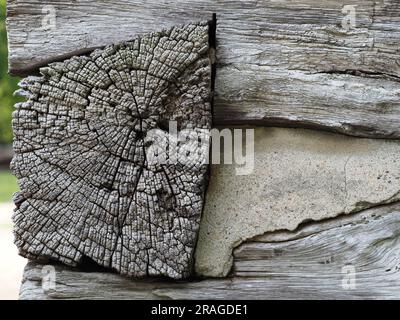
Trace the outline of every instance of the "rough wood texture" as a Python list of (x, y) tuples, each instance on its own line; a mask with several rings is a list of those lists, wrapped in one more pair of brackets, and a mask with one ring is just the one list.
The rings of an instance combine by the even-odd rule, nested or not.
[[(158, 129), (162, 134), (170, 119), (176, 121), (178, 129), (211, 129), (211, 71), (208, 36), (208, 21), (146, 35), (135, 40), (97, 50), (88, 56), (76, 57), (41, 69), (42, 77), (29, 77), (21, 81), (21, 94), (27, 96), (27, 101), (19, 104), (13, 115), (14, 143), (15, 156), (12, 163), (13, 172), (18, 178), (21, 191), (15, 198), (17, 209), (14, 216), (16, 243), (22, 256), (34, 259), (52, 258), (74, 267), (87, 257), (102, 266), (114, 269), (125, 275), (137, 277), (162, 275), (174, 278), (185, 278), (191, 273), (192, 257), (201, 215), (207, 167), (201, 156), (192, 158), (187, 163), (184, 157), (175, 162), (166, 154), (166, 162), (148, 160), (150, 147), (156, 142), (148, 139), (150, 130)], [(176, 151), (178, 155), (187, 148), (186, 141), (176, 141)], [(164, 150), (172, 147), (172, 141), (165, 141)]]
[[(263, 1), (250, 0), (242, 1), (198, 1), (194, 0), (166, 1), (151, 0), (147, 1), (129, 0), (120, 1), (96, 0), (75, 1), (73, 7), (69, 3), (52, 0), (9, 0), (7, 24), (10, 53), (10, 72), (17, 74), (26, 73), (49, 60), (81, 51), (128, 39), (135, 35), (150, 31), (161, 26), (171, 26), (190, 21), (209, 20), (212, 12), (216, 12), (218, 21), (217, 34), (218, 66), (214, 115), (214, 124), (252, 124), (312, 127), (365, 137), (400, 138), (400, 71), (399, 54), (400, 32), (400, 2), (396, 0), (333, 0), (326, 1), (314, 0), (289, 1), (285, 0)], [(355, 8), (355, 28), (342, 28), (342, 21), (347, 13), (342, 11), (343, 7), (350, 4)], [(47, 28), (43, 23), (49, 5), (54, 7), (56, 15), (56, 28)]]
[[(197, 280), (189, 282), (169, 282), (161, 280), (141, 280), (133, 281), (114, 274), (94, 272), (84, 272), (62, 266), (55, 266), (55, 287), (45, 292), (42, 288), (42, 266), (31, 262), (26, 267), (20, 294), (20, 299), (244, 299), (378, 299), (400, 299), (400, 203), (379, 207), (320, 223), (309, 223), (292, 232), (278, 232), (266, 234), (240, 246), (235, 252), (234, 267), (232, 277), (218, 280)], [(355, 272), (352, 282), (347, 282), (345, 266), (351, 266)]]

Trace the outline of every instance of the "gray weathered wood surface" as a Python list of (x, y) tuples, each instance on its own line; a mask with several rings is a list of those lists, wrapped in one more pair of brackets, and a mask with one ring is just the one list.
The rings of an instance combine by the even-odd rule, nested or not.
[(111, 268), (124, 275), (140, 277), (161, 275), (179, 279), (188, 277), (192, 271), (194, 250), (198, 233), (207, 178), (208, 136), (204, 135), (200, 146), (193, 143), (194, 139), (174, 140), (165, 131), (173, 120), (179, 130), (190, 130), (197, 140), (203, 130), (211, 130), (211, 63), (209, 45), (209, 24), (205, 21), (144, 35), (132, 41), (108, 46), (104, 50), (98, 49), (88, 56), (79, 56), (41, 68), (42, 77), (29, 77), (21, 81), (19, 93), (27, 97), (27, 101), (17, 104), (13, 117), (14, 147), (15, 154), (11, 166), (19, 182), (20, 192), (14, 197), (17, 208), (13, 216), (15, 241), (21, 255), (33, 259), (51, 258), (72, 266), (79, 265), (83, 257), (88, 257), (100, 265)]
[[(293, 232), (274, 232), (255, 238), (236, 249), (234, 256), (234, 266), (230, 277), (223, 279), (199, 279), (188, 282), (171, 282), (155, 279), (131, 280), (112, 273), (86, 272), (57, 265), (54, 277), (45, 278), (44, 291), (42, 285), (43, 281), (42, 265), (32, 262), (26, 266), (20, 294), (20, 299), (244, 299), (391, 299), (400, 298), (400, 202), (321, 222), (307, 223)], [(55, 288), (47, 282), (55, 278)], [(356, 272), (348, 278), (350, 270)]]
[[(71, 4), (54, 0), (8, 0), (7, 22), (9, 45), (10, 71), (15, 74), (25, 74), (46, 63), (79, 52), (132, 38), (136, 35), (164, 27), (190, 22), (210, 19), (213, 12), (217, 13), (217, 53), (218, 61), (214, 115), (214, 124), (253, 124), (312, 127), (365, 137), (400, 138), (400, 69), (399, 54), (400, 32), (400, 2), (396, 0), (356, 0), (349, 3), (355, 6), (355, 28), (342, 28), (342, 21), (346, 14), (341, 11), (349, 2), (345, 0), (252, 1), (202, 1), (188, 0), (178, 1), (138, 0), (110, 1), (78, 0)], [(48, 26), (46, 16), (51, 8), (55, 9), (56, 23), (54, 28)]]

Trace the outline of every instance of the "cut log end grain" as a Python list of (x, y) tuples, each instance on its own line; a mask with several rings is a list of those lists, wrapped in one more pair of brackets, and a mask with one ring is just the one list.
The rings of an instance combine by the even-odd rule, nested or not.
[(100, 265), (131, 277), (161, 276), (184, 278), (191, 274), (193, 255), (202, 209), (207, 170), (207, 164), (196, 163), (189, 166), (184, 163), (155, 163), (148, 161), (146, 156), (151, 144), (147, 140), (150, 130), (164, 130), (170, 120), (176, 121), (178, 129), (211, 129), (211, 64), (209, 54), (209, 24), (204, 22), (148, 34), (134, 40), (96, 50), (85, 56), (79, 56), (41, 68), (41, 77), (28, 77), (21, 81), (19, 93), (28, 99), (18, 105), (13, 115), (14, 147), (15, 155), (12, 162), (12, 171), (18, 178), (21, 192), (14, 197), (17, 208), (13, 217), (15, 225), (15, 242), (22, 256), (38, 260), (47, 259), (56, 260), (75, 267), (88, 258)]

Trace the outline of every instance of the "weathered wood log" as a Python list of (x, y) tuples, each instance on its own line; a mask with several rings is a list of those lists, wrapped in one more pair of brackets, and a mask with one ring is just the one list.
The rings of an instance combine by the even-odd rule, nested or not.
[[(154, 148), (156, 142), (150, 133), (163, 134), (170, 120), (181, 130), (211, 129), (211, 62), (209, 54), (209, 32), (208, 21), (145, 35), (132, 41), (108, 46), (102, 50), (96, 50), (88, 56), (79, 56), (41, 69), (42, 77), (29, 77), (21, 81), (21, 94), (27, 97), (27, 101), (19, 104), (13, 115), (14, 145), (15, 155), (12, 162), (13, 173), (18, 177), (21, 191), (15, 198), (17, 209), (14, 216), (16, 243), (22, 256), (34, 259), (53, 259), (75, 267), (87, 256), (102, 266), (114, 269), (122, 274), (136, 277), (164, 275), (173, 278), (184, 278), (190, 275), (202, 208), (207, 167), (201, 154), (190, 158), (180, 157), (183, 151), (199, 152), (194, 149), (187, 149), (186, 141), (161, 140), (162, 149)], [(152, 148), (166, 158), (148, 159)], [(179, 155), (172, 161), (173, 152)]]
[[(83, 0), (71, 4), (52, 0), (10, 0), (7, 17), (10, 54), (10, 71), (17, 74), (36, 73), (40, 66), (99, 48), (166, 27), (210, 19), (213, 12), (218, 14), (217, 44), (218, 64), (214, 113), (214, 124), (251, 124), (317, 128), (363, 137), (400, 139), (399, 71), (400, 5), (398, 1), (355, 0), (355, 24), (343, 25), (345, 0), (321, 1), (314, 0), (286, 1), (204, 1), (188, 0), (167, 2), (127, 0), (114, 2)], [(247, 213), (252, 217), (265, 208), (262, 202), (252, 208), (243, 201), (241, 209), (235, 208), (225, 217), (246, 230), (242, 233), (221, 223), (225, 239), (218, 244), (205, 232), (197, 248), (204, 248), (207, 240), (216, 248), (221, 244), (229, 248), (221, 254), (222, 267), (213, 260), (212, 268), (201, 274), (224, 275), (233, 261), (233, 270), (226, 279), (193, 279), (189, 282), (171, 282), (153, 279), (135, 281), (105, 272), (89, 272), (56, 265), (56, 289), (43, 292), (42, 287), (42, 266), (35, 263), (28, 264), (21, 292), (22, 299), (45, 298), (202, 298), (399, 298), (399, 204), (373, 209), (357, 214), (302, 226), (297, 231), (275, 232), (247, 241), (231, 254), (233, 248), (246, 239), (262, 232), (285, 228), (292, 229), (307, 216), (311, 219), (321, 219), (399, 200), (397, 155), (372, 151), (377, 160), (372, 166), (367, 157), (359, 158), (352, 153), (337, 154), (338, 148), (331, 148), (334, 162), (326, 168), (327, 161), (304, 161), (297, 182), (281, 180), (240, 193), (241, 198), (252, 192), (255, 197), (260, 191), (288, 201), (297, 187), (310, 186), (303, 193), (318, 190), (299, 208), (299, 198), (291, 203), (293, 210), (284, 210), (285, 202), (272, 204), (272, 211), (264, 211), (255, 219), (244, 219)], [(57, 192), (68, 187), (58, 171), (58, 164), (70, 160), (69, 168), (77, 164), (77, 170), (95, 172), (97, 167), (86, 170), (73, 155), (76, 150), (70, 148), (53, 163), (57, 178), (50, 182), (39, 176), (40, 168), (34, 168), (35, 183), (45, 183), (45, 196), (52, 200), (33, 208), (51, 217), (53, 210), (70, 204), (59, 199)], [(138, 264), (136, 276), (153, 275), (183, 276), (189, 269), (174, 266), (166, 271), (155, 258), (150, 265), (146, 258)], [(94, 224), (105, 233), (90, 230), (88, 234), (101, 242), (109, 240), (102, 235), (120, 235), (120, 219), (113, 217), (115, 223), (110, 233), (97, 220)], [(144, 233), (137, 242), (145, 245), (144, 251), (150, 252), (155, 229), (150, 218), (143, 214), (142, 225), (153, 234)], [(318, 175), (321, 167), (342, 178), (319, 184), (305, 174), (315, 169)], [(150, 202), (168, 206), (175, 193), (168, 180), (162, 189), (168, 196)], [(26, 199), (21, 194), (15, 198), (19, 210), (38, 199)], [(16, 126), (36, 126), (39, 120), (27, 114), (20, 117), (29, 121)], [(63, 132), (63, 123), (54, 122), (54, 130), (44, 129), (43, 134)], [(95, 259), (107, 257), (108, 252), (89, 248)], [(39, 141), (20, 134), (19, 139), (35, 146)], [(111, 113), (99, 127), (116, 117), (118, 122), (127, 120)], [(104, 212), (119, 212), (108, 199)], [(169, 256), (169, 248), (157, 246), (161, 257)], [(25, 178), (26, 190), (36, 190), (37, 185)], [(37, 258), (49, 248), (40, 249), (39, 243), (32, 257)], [(222, 220), (219, 214), (216, 220), (202, 220), (212, 227)], [(76, 220), (80, 206), (71, 206), (72, 216)], [(37, 149), (34, 156), (45, 157), (52, 149), (48, 149), (42, 154)], [(114, 171), (114, 177), (130, 175), (118, 169)], [(199, 181), (189, 176), (189, 187)], [(70, 244), (61, 241), (60, 248), (71, 248)], [(378, 148), (389, 145), (387, 141), (380, 140)], [(51, 201), (59, 203), (58, 207), (47, 208)], [(110, 139), (116, 142), (110, 149), (116, 148), (122, 141)], [(325, 199), (331, 199), (329, 208), (324, 207)], [(22, 168), (33, 168), (32, 164), (23, 163)], [(363, 177), (363, 167), (372, 170)], [(318, 197), (319, 191), (333, 196)], [(98, 177), (109, 177), (106, 169)], [(107, 183), (99, 186), (111, 189), (108, 178)], [(65, 239), (49, 236), (55, 242)], [(70, 255), (69, 249), (64, 249), (63, 255)], [(294, 192), (295, 197), (301, 198), (301, 192)], [(98, 203), (99, 197), (87, 201)], [(17, 212), (19, 219), (25, 219), (24, 215)], [(52, 155), (45, 158), (46, 167)], [(147, 196), (142, 207), (147, 209)], [(122, 249), (125, 242), (115, 245)], [(48, 243), (58, 250), (58, 244)], [(181, 261), (173, 257), (172, 264)], [(59, 260), (69, 263), (64, 256)], [(287, 192), (283, 185), (293, 189)], [(87, 261), (83, 255), (79, 262)], [(92, 143), (89, 138), (83, 145)], [(274, 218), (267, 221), (269, 213)], [(263, 219), (263, 225), (255, 225)]]
[(42, 273), (43, 265), (30, 262), (25, 269), (20, 295), (20, 299), (244, 299), (400, 299), (400, 203), (392, 205), (374, 208), (360, 213), (344, 216), (321, 223), (307, 223), (294, 231), (269, 233), (244, 244), (235, 250), (234, 267), (231, 277), (223, 279), (199, 279), (188, 282), (170, 282), (159, 279), (131, 280), (115, 274), (96, 272), (86, 272), (55, 264), (55, 274), (51, 275), (47, 274), (48, 266)]
[[(214, 114), (214, 124), (253, 124), (319, 128), (357, 136), (370, 137), (400, 138), (400, 69), (398, 45), (400, 41), (400, 3), (396, 0), (352, 0), (350, 10), (346, 0), (325, 1), (313, 0), (288, 1), (284, 0), (266, 1), (202, 1), (190, 0), (161, 2), (154, 0), (145, 1), (129, 0), (124, 1), (88, 0), (77, 1), (72, 5), (54, 0), (9, 0), (8, 5), (7, 20), (9, 44), (10, 72), (16, 74), (26, 74), (49, 62), (111, 43), (119, 42), (156, 29), (199, 20), (209, 20), (212, 12), (218, 13), (217, 39), (218, 65)], [(349, 19), (354, 19), (354, 25), (346, 24)], [(354, 17), (346, 17), (354, 10)]]

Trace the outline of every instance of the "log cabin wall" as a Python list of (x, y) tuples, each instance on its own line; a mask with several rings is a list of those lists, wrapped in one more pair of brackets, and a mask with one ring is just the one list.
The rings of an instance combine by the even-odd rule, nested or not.
[[(213, 116), (213, 125), (225, 127), (243, 126), (255, 128), (255, 165), (253, 175), (236, 176), (232, 166), (212, 165), (195, 257), (196, 278), (186, 282), (173, 284), (159, 280), (132, 280), (104, 272), (91, 272), (56, 265), (56, 290), (42, 291), (42, 265), (32, 262), (27, 265), (21, 291), (21, 299), (46, 298), (210, 298), (362, 298), (400, 298), (399, 208), (400, 188), (400, 130), (399, 77), (400, 3), (394, 0), (378, 1), (305, 0), (243, 1), (95, 1), (89, 0), (72, 2), (8, 0), (7, 25), (9, 48), (9, 71), (16, 75), (37, 74), (39, 67), (115, 43), (119, 43), (150, 32), (179, 25), (208, 20), (216, 13), (216, 71)], [(68, 286), (68, 281), (74, 281), (74, 287)]]

